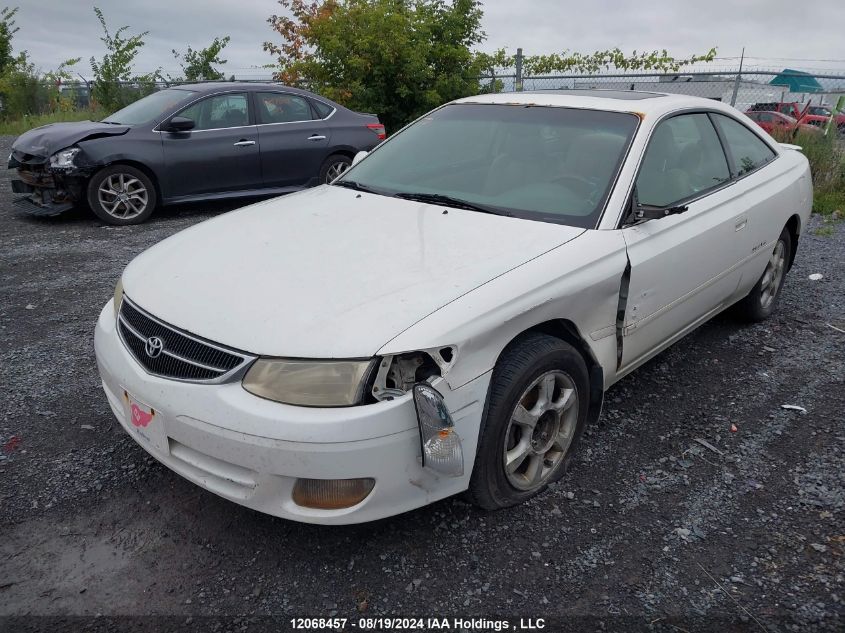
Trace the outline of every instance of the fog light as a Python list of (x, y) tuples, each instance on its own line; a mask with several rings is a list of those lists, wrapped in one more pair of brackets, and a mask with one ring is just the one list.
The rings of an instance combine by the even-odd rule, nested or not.
[(315, 479), (297, 479), (293, 489), (292, 498), (297, 505), (310, 508), (331, 510), (347, 508), (355, 505), (364, 500), (373, 489), (375, 480), (371, 478), (361, 478), (359, 479), (323, 480)]
[(419, 426), (423, 466), (444, 475), (456, 477), (463, 475), (463, 460), (461, 440), (454, 428), (454, 423), (442, 396), (437, 390), (425, 383), (420, 383), (414, 386), (413, 391)]

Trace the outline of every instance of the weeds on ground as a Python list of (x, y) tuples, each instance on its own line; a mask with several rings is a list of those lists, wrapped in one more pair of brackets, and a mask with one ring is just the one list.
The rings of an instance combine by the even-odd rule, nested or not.
[(38, 127), (52, 123), (63, 122), (71, 122), (87, 120), (101, 120), (105, 116), (103, 112), (87, 109), (74, 109), (66, 111), (59, 111), (47, 114), (26, 115), (20, 119), (5, 121), (0, 121), (0, 135), (19, 135), (33, 128)]
[(841, 218), (845, 211), (845, 141), (834, 127), (829, 135), (800, 131), (794, 138), (781, 140), (801, 146), (803, 152), (810, 164), (814, 190), (813, 211), (827, 216), (838, 211)]

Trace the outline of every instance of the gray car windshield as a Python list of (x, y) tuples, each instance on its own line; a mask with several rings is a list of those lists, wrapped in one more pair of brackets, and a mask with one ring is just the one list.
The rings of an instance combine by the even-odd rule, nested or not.
[(197, 93), (193, 91), (178, 89), (166, 89), (152, 94), (137, 101), (116, 112), (103, 120), (103, 122), (127, 125), (136, 125), (151, 122), (160, 122), (174, 107)]
[(380, 194), (485, 212), (589, 228), (595, 227), (639, 122), (637, 115), (615, 112), (569, 108), (495, 104), (452, 104), (436, 110), (392, 138), (333, 184)]

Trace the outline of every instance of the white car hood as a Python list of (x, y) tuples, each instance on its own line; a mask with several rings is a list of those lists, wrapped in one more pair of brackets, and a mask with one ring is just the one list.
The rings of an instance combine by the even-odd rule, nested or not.
[(492, 279), (580, 235), (585, 229), (485, 214), (364, 193), (334, 186), (323, 186), (233, 211), (174, 235), (141, 254), (127, 268), (123, 277), (125, 294), (138, 305), (164, 321), (215, 342), (260, 355), (313, 358), (371, 357), (387, 342), (439, 308)]

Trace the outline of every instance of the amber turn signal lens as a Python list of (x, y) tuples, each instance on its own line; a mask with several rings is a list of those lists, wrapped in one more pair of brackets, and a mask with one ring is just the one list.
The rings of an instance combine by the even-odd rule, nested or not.
[(297, 505), (310, 508), (330, 510), (343, 509), (356, 505), (365, 499), (373, 489), (375, 482), (374, 478), (362, 478), (358, 479), (323, 480), (315, 479), (298, 479), (294, 486), (292, 496), (293, 500)]

